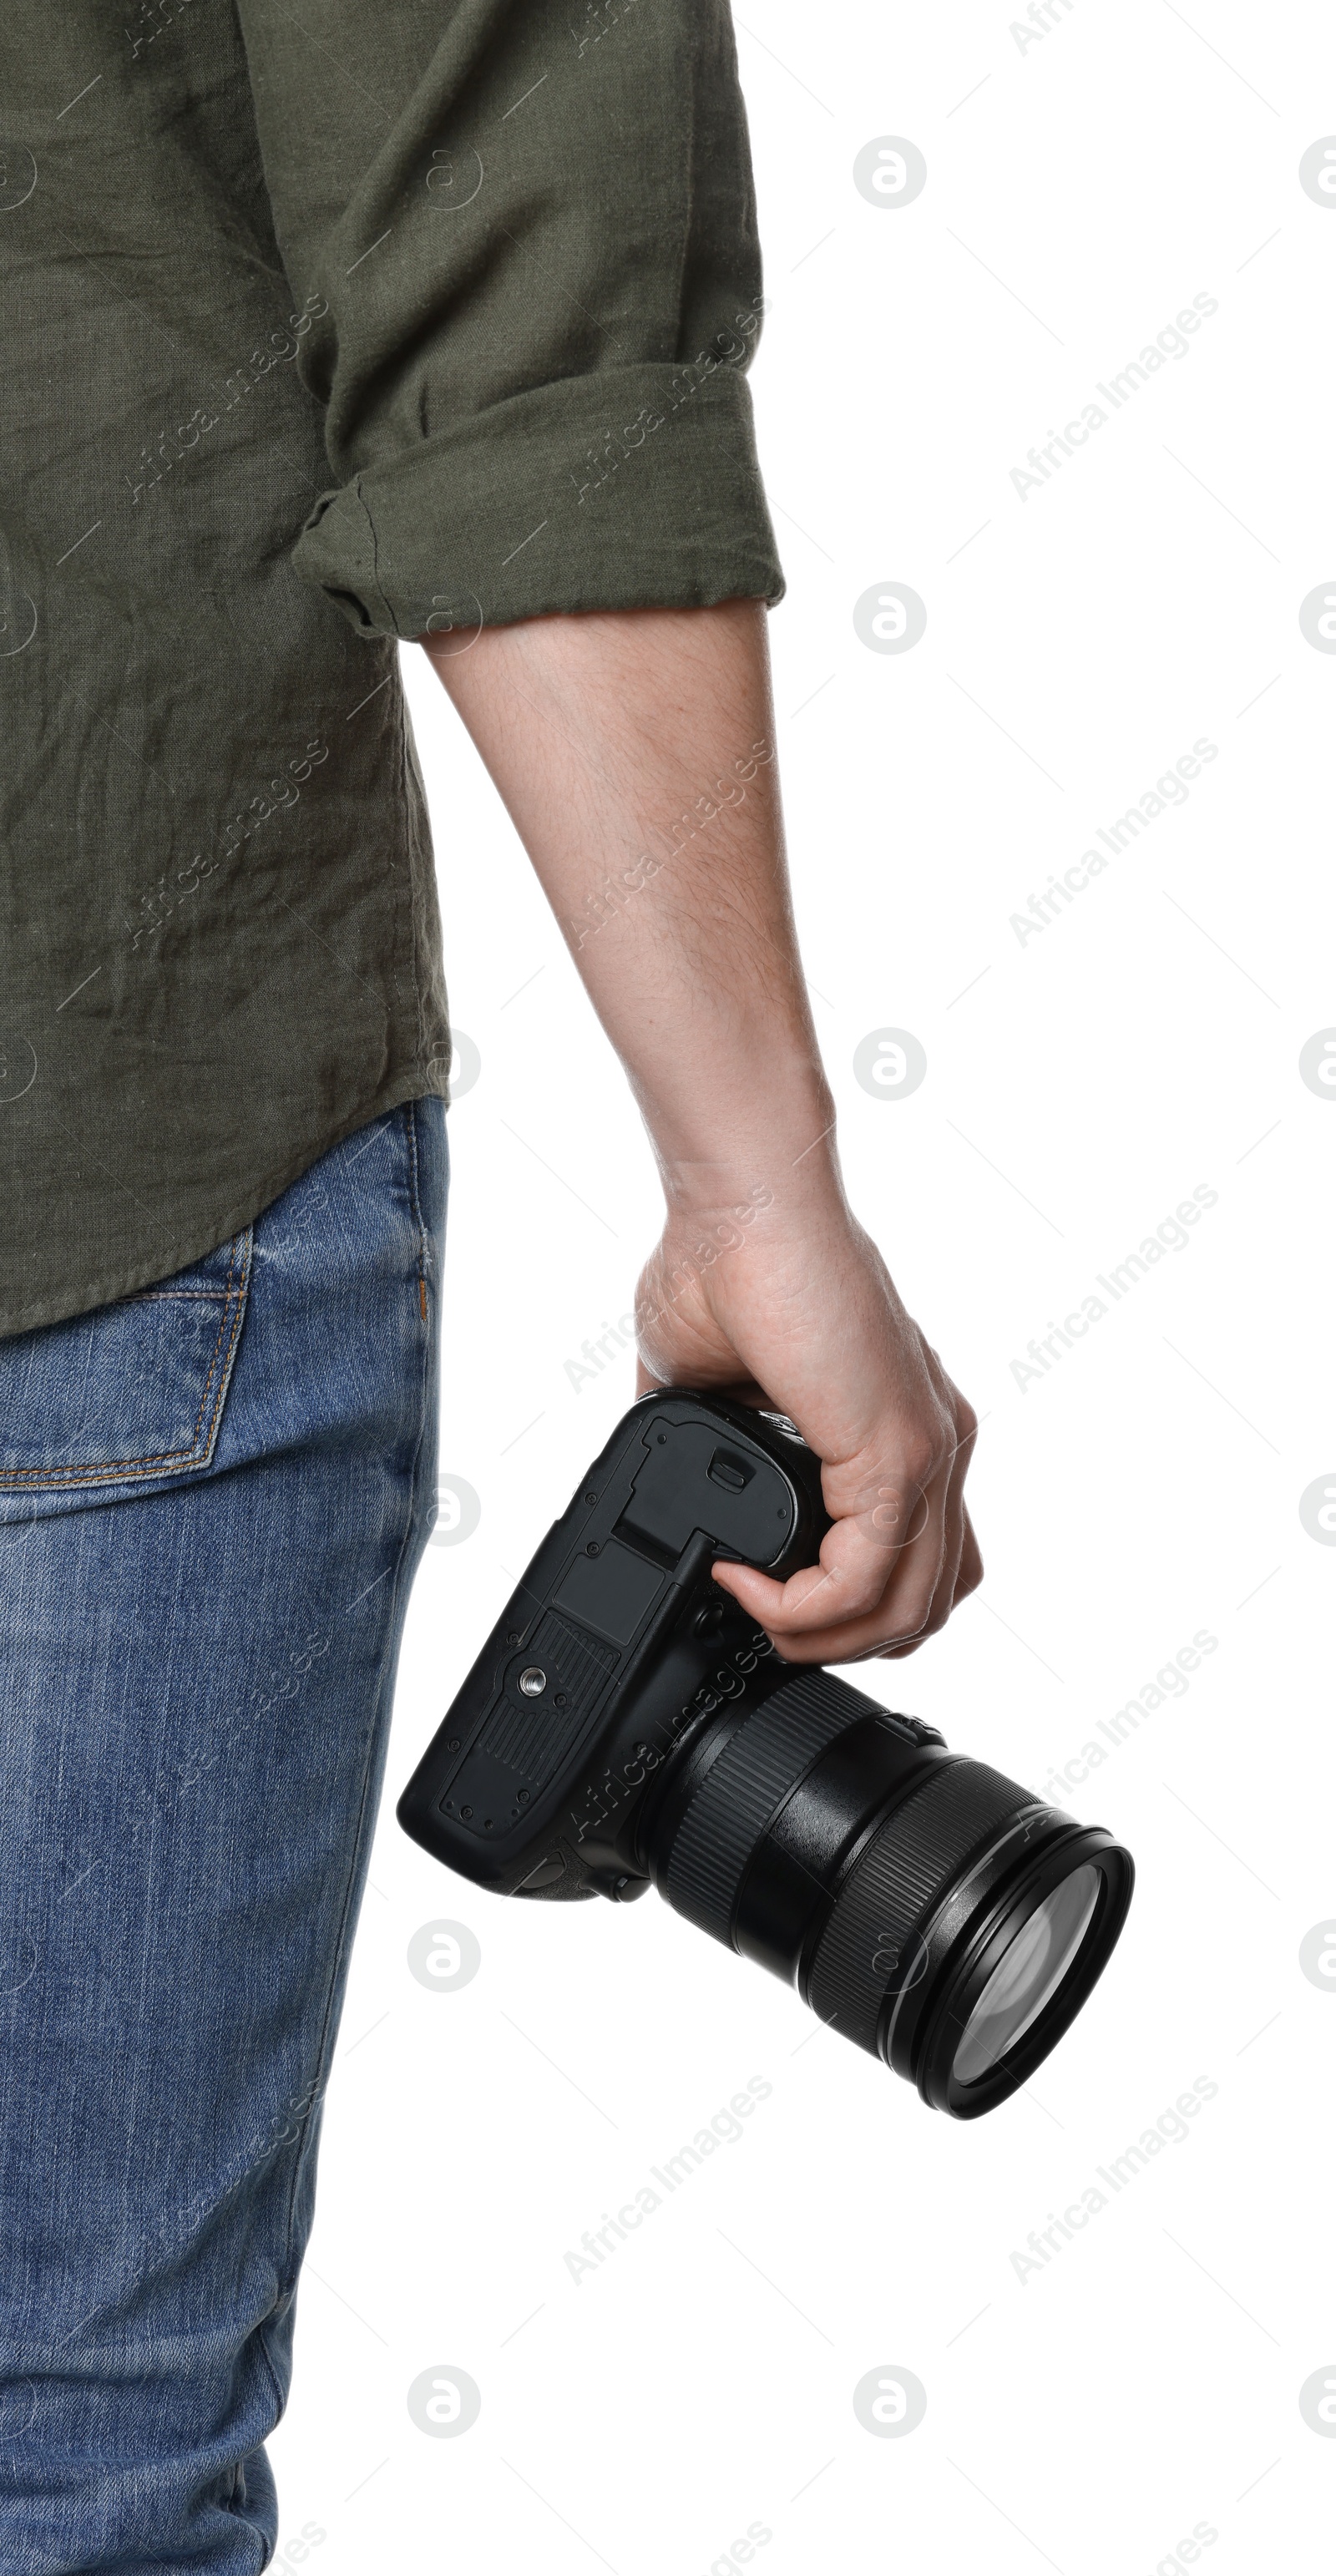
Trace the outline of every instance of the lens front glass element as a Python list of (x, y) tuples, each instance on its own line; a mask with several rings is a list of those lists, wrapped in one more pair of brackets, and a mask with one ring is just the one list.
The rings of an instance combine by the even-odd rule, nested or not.
[(990, 2072), (1027, 2031), (1053, 1997), (1074, 1962), (1090, 1924), (1101, 1890), (1101, 1872), (1089, 1861), (1074, 1871), (1026, 1918), (989, 1979), (972, 2012), (956, 2052), (951, 2074), (956, 2083), (973, 2084)]

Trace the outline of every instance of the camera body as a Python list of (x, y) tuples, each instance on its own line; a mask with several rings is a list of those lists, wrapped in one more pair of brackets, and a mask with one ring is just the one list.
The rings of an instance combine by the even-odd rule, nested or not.
[(827, 1527), (819, 1461), (785, 1417), (688, 1390), (658, 1390), (631, 1408), (538, 1550), (401, 1798), (398, 1820), (415, 1840), (466, 1878), (503, 1896), (631, 1899), (653, 1883), (671, 1907), (721, 1944), (780, 1975), (825, 2023), (915, 2084), (923, 2100), (957, 2118), (974, 2118), (1007, 2098), (1046, 2055), (1090, 1993), (1118, 1937), (1134, 1883), (1131, 1858), (1102, 1827), (1085, 1827), (986, 1764), (949, 1750), (934, 1727), (891, 1711), (820, 1667), (789, 1664), (711, 1575), (723, 1558), (783, 1576), (816, 1562)]
[(830, 1521), (822, 1499), (819, 1461), (785, 1418), (692, 1391), (648, 1394), (624, 1418), (527, 1569), (402, 1797), (398, 1812), (404, 1830), (449, 1866), (497, 1893), (564, 1899), (600, 1894), (626, 1902), (651, 1884), (646, 1829), (682, 1758), (722, 1707), (751, 1708), (794, 1677), (762, 1631), (711, 1579), (713, 1562), (732, 1558), (782, 1578), (815, 1560)]

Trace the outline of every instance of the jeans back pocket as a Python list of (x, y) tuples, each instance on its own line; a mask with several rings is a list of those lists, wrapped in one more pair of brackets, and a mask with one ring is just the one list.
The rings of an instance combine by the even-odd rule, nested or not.
[(161, 1480), (209, 1466), (245, 1313), (252, 1258), (252, 1229), (247, 1229), (197, 1263), (124, 1300), (0, 1342), (0, 1501)]

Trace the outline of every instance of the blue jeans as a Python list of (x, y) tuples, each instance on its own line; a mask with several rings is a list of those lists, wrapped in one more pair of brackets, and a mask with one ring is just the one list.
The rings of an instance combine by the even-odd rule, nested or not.
[(310, 2226), (319, 2119), (377, 1802), (404, 1604), (426, 1533), (435, 1477), (437, 1312), (446, 1182), (443, 1105), (429, 1098), (392, 1113), (331, 1151), (236, 1240), (142, 1296), (0, 1344), (0, 2568), (9, 2576), (162, 2570), (253, 2576), (276, 2545), (276, 2495), (262, 2445), (287, 2395), (296, 2278)]

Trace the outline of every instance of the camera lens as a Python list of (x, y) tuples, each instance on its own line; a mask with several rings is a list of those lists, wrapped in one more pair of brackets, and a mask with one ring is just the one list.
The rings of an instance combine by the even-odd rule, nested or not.
[(1100, 1897), (1100, 1873), (1086, 1861), (1036, 1908), (1010, 1943), (971, 2014), (953, 2060), (952, 2075), (958, 2084), (969, 2084), (987, 2074), (1028, 2029), (1057, 1990), (1077, 1954)]
[(785, 1680), (766, 1698), (715, 1712), (668, 1765), (642, 1816), (640, 1861), (669, 1903), (712, 1936), (792, 1982), (821, 2019), (915, 2083), (924, 2100), (958, 2118), (973, 2118), (1009, 2097), (1049, 2051), (1090, 1993), (1120, 1934), (1134, 1882), (1131, 1858), (1102, 1828), (1085, 1828), (988, 1766), (950, 1752), (932, 1730), (892, 1713), (822, 1670)]

